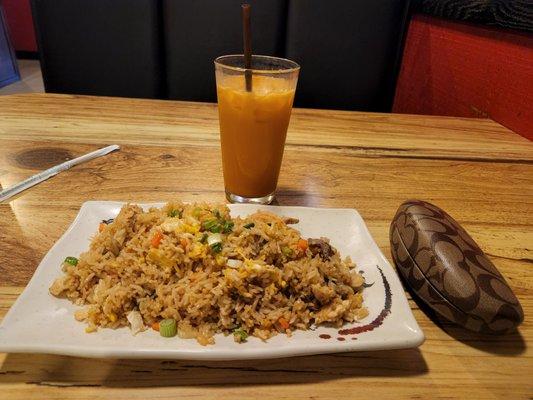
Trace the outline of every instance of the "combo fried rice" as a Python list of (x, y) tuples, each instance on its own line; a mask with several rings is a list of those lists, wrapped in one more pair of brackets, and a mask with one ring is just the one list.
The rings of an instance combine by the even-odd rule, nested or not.
[(87, 323), (86, 332), (95, 332), (99, 327), (114, 328), (129, 326), (134, 334), (152, 327), (163, 334), (163, 323), (174, 323), (174, 332), (167, 336), (177, 335), (181, 338), (194, 338), (202, 345), (213, 344), (215, 333), (232, 334), (236, 342), (243, 342), (250, 335), (265, 340), (279, 333), (291, 334), (296, 329), (306, 330), (321, 324), (337, 326), (364, 318), (368, 313), (363, 304), (364, 279), (349, 258), (343, 259), (326, 238), (306, 239), (290, 225), (299, 221), (292, 218), (283, 218), (267, 212), (258, 212), (245, 218), (232, 218), (226, 205), (186, 204), (177, 202), (145, 211), (137, 205), (126, 204), (114, 220), (103, 221), (87, 252), (77, 257), (67, 257), (62, 266), (64, 274), (51, 285), (50, 293), (58, 297), (65, 297), (81, 307), (75, 314), (76, 319)]

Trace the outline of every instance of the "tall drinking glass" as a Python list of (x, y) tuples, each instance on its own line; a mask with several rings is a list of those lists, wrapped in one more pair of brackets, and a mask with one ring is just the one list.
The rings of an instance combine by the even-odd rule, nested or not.
[(229, 55), (216, 58), (215, 65), (223, 168), (226, 197), (231, 202), (268, 204), (274, 199), (294, 97), (300, 66), (294, 62), (286, 59), (256, 55), (252, 55), (252, 70), (244, 70), (244, 55)]

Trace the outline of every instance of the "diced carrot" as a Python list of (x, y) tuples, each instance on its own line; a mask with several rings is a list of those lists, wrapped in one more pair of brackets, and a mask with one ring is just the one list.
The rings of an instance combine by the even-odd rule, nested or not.
[(160, 231), (156, 231), (156, 232), (152, 238), (151, 241), (151, 246), (157, 248), (158, 248), (159, 245), (163, 237), (163, 235)]
[(189, 246), (189, 240), (186, 238), (180, 238), (180, 242), (181, 246), (185, 249)]
[(299, 239), (297, 246), (300, 250), (305, 251), (306, 251), (308, 247), (308, 243), (307, 240), (301, 239)]
[(279, 324), (284, 330), (289, 329), (290, 326), (288, 321), (285, 318), (281, 317), (278, 321)]
[(156, 331), (159, 331), (160, 329), (159, 321), (155, 321), (157, 322), (152, 323), (151, 328)]
[(106, 224), (102, 222), (102, 223), (99, 224), (99, 232), (102, 232), (104, 229), (106, 225)]

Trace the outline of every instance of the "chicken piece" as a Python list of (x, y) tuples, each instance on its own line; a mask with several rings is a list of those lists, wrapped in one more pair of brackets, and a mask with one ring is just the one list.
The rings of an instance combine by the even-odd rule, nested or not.
[(130, 325), (130, 329), (133, 335), (135, 335), (140, 332), (145, 330), (146, 329), (141, 315), (138, 311), (132, 310), (127, 315), (127, 319)]

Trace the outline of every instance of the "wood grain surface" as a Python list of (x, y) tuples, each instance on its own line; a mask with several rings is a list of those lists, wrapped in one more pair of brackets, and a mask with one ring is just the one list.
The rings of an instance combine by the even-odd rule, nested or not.
[[(533, 143), (489, 120), (296, 109), (292, 117), (279, 184), (278, 204), (358, 208), (379, 246), (389, 258), (388, 226), (399, 204), (410, 197), (432, 201), (458, 219), (493, 260), (516, 293), (525, 311), (525, 321), (516, 333), (501, 337), (477, 335), (454, 326), (422, 311), (407, 293), (413, 311), (427, 338), (419, 349), (325, 355), (275, 360), (228, 362), (87, 359), (47, 355), (0, 354), (0, 399), (75, 399), (190, 398), (245, 399), (250, 398), (307, 399), (327, 398), (346, 399), (362, 398), (533, 399), (533, 325), (530, 318), (533, 312)], [(87, 200), (164, 201), (178, 198), (187, 201), (224, 201), (216, 106), (211, 104), (55, 95), (0, 96), (0, 184), (4, 188), (54, 164), (114, 142), (123, 145), (119, 152), (73, 168), (23, 193), (9, 203), (0, 204), (0, 319), (6, 313), (26, 284), (43, 256), (71, 223), (82, 203)]]

